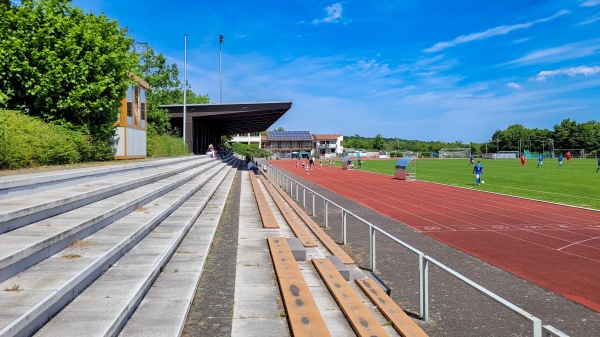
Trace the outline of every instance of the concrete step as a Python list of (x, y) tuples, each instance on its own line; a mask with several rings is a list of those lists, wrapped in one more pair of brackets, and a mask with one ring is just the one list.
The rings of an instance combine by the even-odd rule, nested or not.
[(114, 174), (127, 174), (126, 171), (138, 171), (144, 169), (151, 168), (160, 169), (161, 166), (172, 165), (177, 163), (195, 159), (199, 159), (199, 156), (188, 156), (184, 157), (144, 161), (138, 161), (115, 164), (113, 163), (101, 166), (94, 166), (83, 168), (40, 172), (21, 175), (0, 176), (0, 200), (7, 198), (38, 192), (81, 183), (92, 180), (96, 180), (104, 176)]
[[(220, 181), (218, 177), (223, 175), (227, 164), (218, 164), (200, 175), (194, 170), (191, 178), (176, 187), (158, 192), (161, 196), (140, 207), (136, 207), (137, 211), (131, 213), (77, 242), (69, 248), (55, 254), (25, 271), (0, 284), (1, 288), (20, 287), (20, 291), (7, 291), (0, 294), (0, 302), (4, 308), (11, 308), (0, 314), (0, 336), (24, 336), (29, 335), (43, 324), (109, 268), (124, 254), (143, 240), (147, 240), (146, 249), (138, 248), (142, 253), (128, 270), (134, 275), (144, 275), (152, 278), (153, 272), (148, 273), (147, 265), (160, 265), (165, 258), (164, 248), (159, 258), (148, 256), (154, 254), (154, 246), (172, 247), (180, 236), (181, 232), (167, 230), (169, 225), (164, 225), (165, 233), (158, 231), (154, 235), (153, 229), (166, 218), (177, 219), (182, 215), (178, 210), (183, 204), (199, 190), (205, 192), (215, 188), (207, 187)], [(116, 302), (122, 299), (119, 292), (109, 292), (109, 300)], [(103, 309), (94, 304), (88, 308), (99, 313), (105, 314)], [(119, 289), (121, 292), (131, 290), (129, 286)], [(119, 284), (118, 277), (108, 284)], [(190, 217), (184, 213), (183, 218)], [(145, 237), (152, 232), (153, 236)], [(89, 324), (92, 320), (83, 322)]]
[[(162, 179), (199, 166), (216, 162), (214, 159), (189, 157), (191, 158), (184, 161), (179, 161), (167, 166), (145, 168), (134, 171), (113, 171), (107, 176), (98, 177), (88, 176), (91, 181), (81, 182), (74, 181), (69, 185), (47, 191), (37, 192), (33, 190), (25, 195), (6, 198), (0, 201), (0, 234), (10, 231), (47, 218), (94, 202)], [(135, 175), (128, 174), (129, 179), (122, 179), (128, 172), (135, 172)], [(47, 177), (50, 181), (52, 176)]]
[(82, 239), (154, 199), (187, 182), (196, 176), (219, 165), (219, 161), (214, 161), (209, 164), (198, 167), (128, 191), (73, 210), (0, 235), (0, 282), (26, 269), (47, 257), (52, 255), (77, 241)]
[(237, 170), (231, 170), (219, 187), (167, 264), (119, 335), (123, 337), (154, 337), (181, 336), (188, 312), (194, 297), (209, 251)]

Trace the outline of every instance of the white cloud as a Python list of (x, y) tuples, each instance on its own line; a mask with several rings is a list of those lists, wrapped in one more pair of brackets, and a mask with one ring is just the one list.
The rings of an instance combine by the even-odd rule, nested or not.
[(562, 10), (553, 15), (545, 18), (544, 18), (525, 23), (507, 26), (506, 25), (494, 27), (482, 32), (478, 32), (459, 36), (452, 41), (439, 42), (431, 47), (424, 49), (424, 52), (435, 52), (464, 43), (488, 38), (499, 35), (505, 35), (515, 30), (528, 28), (536, 24), (552, 20), (556, 18), (569, 13), (567, 10)]
[(313, 24), (324, 23), (331, 23), (340, 22), (342, 19), (342, 13), (343, 9), (341, 4), (339, 3), (335, 3), (325, 8), (326, 14), (326, 15), (323, 19), (319, 20), (317, 19), (313, 20)]
[(362, 72), (388, 73), (390, 70), (389, 64), (383, 64), (373, 59), (370, 60), (360, 60), (355, 64), (347, 66), (349, 69), (353, 69)]
[(589, 40), (572, 43), (561, 46), (538, 50), (531, 52), (521, 58), (502, 64), (505, 65), (516, 64), (525, 65), (541, 63), (556, 62), (590, 56), (600, 52), (600, 39), (592, 39)]
[(576, 25), (576, 26), (580, 26), (590, 24), (600, 20), (600, 16), (595, 16), (587, 20), (581, 22)]
[(534, 78), (538, 81), (544, 81), (548, 77), (563, 75), (567, 75), (568, 76), (573, 77), (577, 75), (583, 75), (587, 76), (596, 74), (600, 72), (600, 66), (594, 66), (590, 67), (586, 66), (581, 66), (577, 67), (567, 68), (562, 69), (546, 71), (542, 71)]
[(517, 90), (521, 90), (523, 89), (521, 85), (515, 82), (511, 82), (507, 84), (507, 87), (512, 88)]
[(581, 8), (582, 7), (592, 7), (600, 4), (600, 0), (587, 0), (580, 3)]

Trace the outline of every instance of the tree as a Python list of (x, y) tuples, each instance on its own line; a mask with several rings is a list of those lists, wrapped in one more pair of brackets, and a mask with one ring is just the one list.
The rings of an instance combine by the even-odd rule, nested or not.
[(380, 151), (387, 147), (386, 146), (386, 145), (382, 135), (379, 132), (374, 139), (372, 147), (377, 150)]
[[(178, 79), (179, 72), (176, 64), (167, 64), (167, 60), (162, 53), (156, 54), (152, 46), (146, 45), (141, 52), (135, 51), (139, 59), (135, 72), (149, 84), (147, 100), (148, 104), (148, 124), (152, 130), (159, 134), (163, 134), (170, 131), (170, 119), (166, 110), (159, 107), (160, 105), (179, 104), (183, 104), (183, 97), (182, 82)], [(198, 95), (194, 93), (188, 83), (188, 87), (186, 93), (186, 103), (193, 104), (202, 104), (209, 103), (209, 99), (208, 95)]]
[(98, 139), (107, 141), (114, 131), (113, 125), (128, 84), (128, 75), (138, 61), (135, 54), (130, 52), (131, 40), (126, 34), (126, 29), (120, 27), (117, 22), (102, 15), (86, 14), (81, 8), (72, 8), (70, 0), (22, 0), (20, 5), (0, 6), (0, 92), (6, 107), (24, 111), (29, 115), (39, 117), (44, 120), (87, 132)]
[(569, 119), (564, 119), (558, 124), (554, 125), (552, 136), (554, 140), (555, 144), (555, 148), (564, 148), (566, 149), (571, 148), (575, 148), (574, 143), (576, 134), (578, 133), (578, 123)]

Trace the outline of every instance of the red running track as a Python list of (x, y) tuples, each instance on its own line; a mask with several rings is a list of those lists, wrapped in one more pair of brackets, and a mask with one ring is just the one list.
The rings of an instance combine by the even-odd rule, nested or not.
[(278, 160), (271, 163), (412, 227), (429, 236), (595, 310), (600, 312), (600, 212), (596, 211), (501, 195), (474, 190), (418, 181), (403, 181), (384, 175), (355, 170), (345, 171), (338, 167), (324, 166), (321, 170), (317, 164), (307, 175), (302, 168), (296, 168), (293, 161)]

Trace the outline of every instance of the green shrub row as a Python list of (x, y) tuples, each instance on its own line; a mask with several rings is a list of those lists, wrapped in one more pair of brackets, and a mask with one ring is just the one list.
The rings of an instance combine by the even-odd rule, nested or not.
[(89, 135), (57, 125), (45, 123), (36, 118), (30, 117), (18, 112), (5, 110), (0, 110), (0, 169), (14, 169), (39, 166), (67, 164), (80, 162), (109, 160), (113, 158), (112, 151), (109, 142), (93, 142)]
[(234, 153), (244, 156), (248, 156), (254, 158), (267, 158), (272, 154), (265, 149), (261, 149), (255, 144), (232, 143), (228, 143), (228, 147), (231, 148)]
[(166, 157), (175, 156), (188, 155), (190, 152), (187, 146), (183, 141), (181, 137), (176, 137), (172, 135), (167, 134), (163, 134), (159, 135), (151, 131), (151, 128), (148, 129), (147, 144), (147, 153), (148, 157)]

